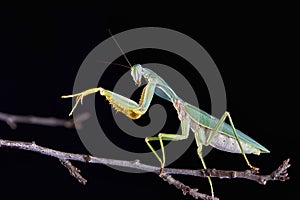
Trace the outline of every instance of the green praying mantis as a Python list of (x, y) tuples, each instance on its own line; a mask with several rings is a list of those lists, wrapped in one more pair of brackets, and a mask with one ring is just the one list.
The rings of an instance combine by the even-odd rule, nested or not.
[[(115, 38), (111, 35), (113, 39), (121, 51), (130, 66), (131, 74), (133, 80), (137, 86), (140, 86), (142, 77), (145, 79), (147, 83), (142, 92), (139, 103), (136, 102), (126, 97), (100, 87), (96, 88), (92, 88), (76, 94), (62, 96), (62, 98), (67, 98), (76, 97), (76, 101), (69, 115), (73, 113), (78, 104), (86, 96), (98, 92), (108, 100), (109, 102), (116, 110), (121, 112), (131, 119), (137, 119), (147, 112), (154, 94), (172, 103), (178, 114), (181, 126), (181, 135), (175, 134), (160, 133), (156, 136), (146, 137), (145, 142), (161, 164), (161, 169), (160, 176), (162, 176), (166, 158), (163, 141), (177, 141), (187, 139), (191, 130), (194, 134), (197, 146), (197, 153), (205, 170), (207, 168), (202, 153), (202, 145), (208, 146), (209, 145), (220, 150), (233, 153), (241, 153), (250, 168), (258, 172), (259, 168), (252, 166), (247, 158), (246, 154), (252, 154), (269, 153), (269, 150), (248, 136), (237, 129), (235, 127), (229, 112), (225, 112), (220, 119), (210, 115), (199, 108), (192, 105), (180, 98), (166, 82), (160, 76), (150, 69), (144, 68), (139, 64), (134, 65), (132, 66), (121, 48)], [(159, 141), (162, 152), (162, 156), (159, 156), (151, 144), (152, 141)], [(212, 196), (214, 196), (213, 186), (210, 177), (208, 177)], [(224, 121), (228, 118), (229, 124)]]

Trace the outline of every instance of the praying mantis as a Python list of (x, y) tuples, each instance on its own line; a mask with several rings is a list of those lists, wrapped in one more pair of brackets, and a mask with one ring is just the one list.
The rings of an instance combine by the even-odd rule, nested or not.
[[(219, 119), (190, 104), (179, 97), (169, 85), (160, 76), (150, 69), (144, 68), (139, 64), (131, 65), (125, 54), (115, 38), (111, 35), (113, 39), (123, 54), (130, 67), (131, 73), (133, 80), (137, 86), (141, 86), (141, 79), (144, 78), (147, 83), (143, 89), (139, 103), (136, 102), (128, 98), (103, 88), (102, 87), (92, 88), (76, 94), (62, 96), (62, 98), (69, 98), (76, 97), (75, 105), (73, 107), (69, 115), (72, 115), (79, 102), (82, 101), (85, 96), (98, 92), (107, 99), (112, 106), (118, 111), (124, 114), (128, 117), (134, 120), (139, 118), (146, 113), (151, 103), (153, 96), (156, 95), (172, 103), (177, 112), (181, 127), (181, 134), (176, 134), (160, 133), (156, 136), (146, 137), (145, 141), (147, 145), (159, 161), (161, 166), (160, 177), (163, 173), (166, 158), (163, 141), (177, 141), (187, 139), (189, 135), (190, 130), (194, 133), (194, 137), (197, 145), (197, 153), (204, 168), (207, 169), (202, 153), (202, 145), (208, 146), (209, 145), (220, 150), (233, 153), (241, 153), (249, 167), (257, 172), (259, 169), (251, 164), (247, 158), (246, 154), (252, 154), (269, 153), (270, 151), (260, 144), (242, 132), (235, 128), (230, 114), (226, 111)], [(154, 141), (159, 141), (162, 153), (161, 157), (158, 155), (150, 142)], [(214, 196), (213, 186), (210, 177), (208, 177), (212, 196)], [(228, 118), (229, 124), (224, 121)]]

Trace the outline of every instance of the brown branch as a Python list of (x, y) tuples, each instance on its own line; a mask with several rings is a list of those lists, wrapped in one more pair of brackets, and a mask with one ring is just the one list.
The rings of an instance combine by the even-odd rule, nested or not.
[(242, 178), (258, 182), (260, 184), (264, 185), (269, 181), (284, 181), (289, 180), (287, 169), (292, 165), (290, 164), (289, 163), (290, 159), (286, 159), (279, 167), (270, 174), (268, 175), (264, 175), (256, 174), (255, 171), (251, 170), (239, 171), (227, 170), (205, 169), (194, 170), (186, 169), (177, 169), (167, 168), (163, 171), (168, 174), (175, 174), (188, 175), (200, 177), (206, 177), (210, 176), (211, 177), (226, 178), (230, 179), (235, 178)]
[(89, 113), (83, 113), (79, 115), (73, 120), (74, 119), (61, 119), (50, 117), (43, 117), (33, 116), (29, 115), (29, 116), (20, 115), (16, 115), (0, 112), (0, 119), (1, 121), (5, 121), (12, 129), (16, 129), (17, 127), (17, 123), (32, 124), (38, 125), (51, 126), (55, 127), (56, 126), (62, 126), (68, 128), (72, 128), (75, 126), (74, 121), (75, 121), (77, 126), (80, 128), (82, 125), (82, 123), (90, 117)]
[[(70, 163), (69, 160), (84, 162), (89, 163), (94, 163), (114, 166), (118, 166), (137, 169), (158, 174), (160, 173), (160, 168), (153, 166), (144, 164), (139, 162), (139, 160), (129, 161), (123, 160), (119, 160), (104, 158), (100, 158), (88, 155), (71, 153), (64, 152), (37, 145), (33, 142), (28, 142), (14, 141), (4, 140), (0, 139), (0, 148), (12, 148), (31, 151), (39, 153), (45, 155), (54, 157), (62, 160), (62, 164), (68, 168), (72, 176), (74, 176), (79, 182), (86, 183), (79, 173), (79, 170)], [(177, 174), (194, 176), (203, 178), (208, 176), (212, 177), (225, 178), (240, 178), (252, 180), (257, 182), (261, 184), (265, 184), (269, 181), (275, 181), (279, 180), (281, 181), (285, 181), (289, 179), (288, 175), (287, 170), (290, 166), (288, 159), (274, 171), (268, 175), (263, 175), (255, 174), (252, 170), (240, 171), (217, 170), (215, 169), (201, 169), (197, 170), (183, 169), (165, 168), (164, 173), (162, 177), (164, 180), (182, 190), (184, 194), (188, 194), (196, 198), (209, 199), (213, 198), (204, 194), (198, 193), (196, 189), (191, 189), (191, 188), (176, 180), (169, 176), (171, 174)]]

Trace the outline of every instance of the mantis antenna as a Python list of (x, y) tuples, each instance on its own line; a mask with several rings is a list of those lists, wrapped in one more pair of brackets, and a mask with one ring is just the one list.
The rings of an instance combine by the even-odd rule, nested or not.
[(122, 53), (124, 57), (128, 63), (131, 68), (132, 66), (124, 52), (120, 46), (115, 38), (112, 34), (109, 28), (108, 31), (111, 36), (118, 47)]
[(131, 69), (131, 67), (126, 65), (124, 65), (117, 63), (105, 61), (100, 61), (98, 60), (97, 62), (105, 63), (115, 65), (120, 66)]

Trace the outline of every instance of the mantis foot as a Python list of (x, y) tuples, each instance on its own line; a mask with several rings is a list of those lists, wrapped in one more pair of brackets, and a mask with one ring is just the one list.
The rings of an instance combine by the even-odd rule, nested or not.
[(251, 171), (252, 171), (257, 174), (259, 173), (259, 168), (258, 168), (254, 166), (250, 165)]
[(163, 166), (160, 170), (159, 175), (159, 177), (162, 177), (163, 176), (164, 168)]

